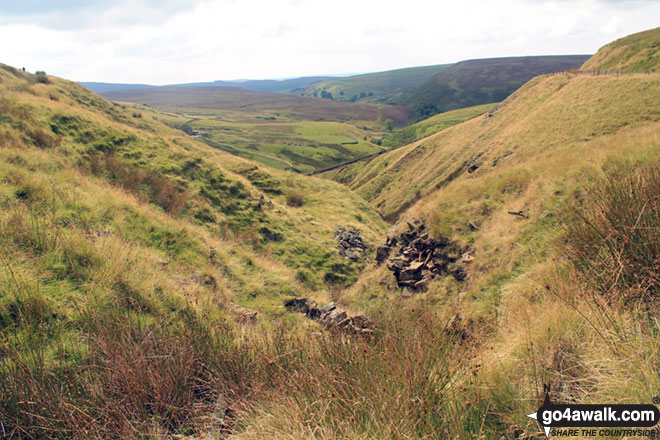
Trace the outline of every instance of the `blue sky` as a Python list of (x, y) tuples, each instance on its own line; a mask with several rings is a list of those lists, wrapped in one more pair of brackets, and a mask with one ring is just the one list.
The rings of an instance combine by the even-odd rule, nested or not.
[(628, 34), (659, 26), (660, 0), (473, 0), (453, 1), (408, 0), (404, 1), (336, 0), (332, 2), (317, 0), (50, 0), (10, 0), (0, 2), (0, 62), (34, 71), (40, 69), (72, 80), (161, 84), (241, 78), (276, 78), (308, 75), (374, 71), (420, 65), (438, 64), (483, 57), (592, 53), (608, 42)]

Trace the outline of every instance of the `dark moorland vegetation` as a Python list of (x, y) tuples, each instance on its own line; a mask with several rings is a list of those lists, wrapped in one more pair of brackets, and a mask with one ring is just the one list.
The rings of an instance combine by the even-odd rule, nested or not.
[(423, 118), (441, 112), (483, 104), (502, 101), (523, 84), (535, 76), (547, 73), (558, 72), (580, 67), (590, 56), (584, 55), (573, 56), (551, 56), (483, 59), (462, 61), (439, 73), (396, 102), (411, 107)]
[(349, 77), (328, 79), (320, 82), (315, 82), (303, 87), (291, 88), (290, 93), (302, 96), (315, 97), (331, 97), (336, 100), (355, 102), (363, 102), (397, 104), (403, 95), (414, 90), (437, 73), (450, 68), (451, 64), (407, 68), (388, 71), (355, 75)]

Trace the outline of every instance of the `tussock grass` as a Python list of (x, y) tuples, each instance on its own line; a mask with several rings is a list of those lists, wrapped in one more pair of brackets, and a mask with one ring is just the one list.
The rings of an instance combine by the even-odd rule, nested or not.
[(302, 193), (298, 192), (292, 192), (288, 194), (287, 193), (286, 201), (287, 205), (293, 207), (299, 207), (303, 206), (304, 202), (304, 196)]
[(459, 353), (470, 353), (468, 348), (457, 345), (460, 340), (453, 329), (440, 325), (435, 317), (423, 311), (401, 310), (376, 314), (376, 332), (372, 337), (356, 338), (339, 335), (319, 335), (296, 350), (283, 354), (290, 362), (276, 373), (283, 387), (277, 395), (270, 394), (267, 405), (259, 404), (245, 411), (237, 438), (315, 438), (330, 439), (387, 438), (439, 438), (449, 434), (451, 419), (451, 389), (457, 363), (450, 363), (449, 359)]
[(656, 165), (638, 169), (612, 170), (606, 177), (599, 191), (587, 193), (584, 199), (579, 201), (575, 214), (579, 218), (568, 224), (569, 256), (579, 272), (612, 302), (641, 300), (648, 302), (656, 302), (660, 285), (660, 276), (657, 271), (660, 255), (660, 169)]

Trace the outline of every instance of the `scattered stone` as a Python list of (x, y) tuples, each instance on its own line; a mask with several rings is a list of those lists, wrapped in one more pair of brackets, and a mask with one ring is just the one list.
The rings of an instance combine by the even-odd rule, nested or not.
[(335, 232), (334, 235), (337, 241), (337, 250), (340, 255), (341, 256), (351, 261), (357, 262), (363, 259), (363, 252), (369, 248), (364, 242), (361, 233), (361, 231), (353, 227), (343, 228), (345, 227), (338, 227)]
[(467, 274), (463, 268), (459, 267), (458, 267), (450, 272), (451, 274), (457, 281), (462, 282), (467, 278)]
[(244, 307), (232, 302), (231, 305), (233, 310), (237, 317), (237, 321), (244, 323), (248, 323), (251, 324), (256, 323), (257, 319), (257, 312), (251, 309)]
[(461, 258), (461, 262), (464, 263), (471, 263), (475, 258), (474, 254), (474, 250), (470, 250), (470, 251), (463, 253)]
[(348, 316), (347, 312), (337, 306), (332, 302), (324, 306), (319, 308), (315, 301), (304, 298), (295, 298), (285, 302), (285, 307), (290, 311), (301, 313), (320, 324), (327, 330), (337, 330), (351, 334), (369, 334), (373, 332), (373, 322), (364, 315)]
[(472, 231), (478, 231), (480, 226), (476, 221), (470, 220), (467, 224), (468, 228)]
[(94, 229), (87, 231), (87, 233), (88, 237), (92, 240), (96, 240), (109, 236), (110, 232), (106, 230)]
[(427, 232), (424, 222), (416, 220), (408, 223), (408, 231), (402, 233), (397, 236), (392, 233), (388, 237), (386, 243), (378, 246), (376, 259), (379, 263), (386, 262), (388, 269), (393, 272), (399, 286), (410, 292), (416, 292), (426, 290), (432, 279), (439, 274), (450, 274), (460, 281), (466, 280), (466, 272), (458, 266), (457, 262), (466, 251), (456, 244), (443, 237), (436, 239), (431, 238)]
[(277, 232), (272, 230), (265, 226), (264, 226), (259, 229), (259, 233), (261, 233), (264, 238), (269, 241), (276, 242), (282, 241), (284, 239), (283, 235)]
[(468, 166), (467, 170), (470, 174), (474, 173), (477, 169), (481, 167), (482, 163), (481, 162), (477, 162)]
[(525, 218), (529, 218), (529, 216), (524, 210), (520, 210), (518, 211), (508, 211), (508, 214)]
[(493, 160), (492, 165), (493, 167), (497, 166), (499, 162), (507, 158), (513, 154), (510, 152), (505, 153), (505, 154), (498, 157)]
[(272, 201), (266, 199), (262, 193), (258, 202), (258, 207), (261, 209), (270, 209), (274, 206), (273, 205)]
[(475, 155), (469, 160), (467, 161), (465, 165), (469, 174), (473, 173), (482, 166), (482, 163), (477, 160), (483, 155), (483, 151)]
[(388, 258), (392, 248), (386, 245), (379, 245), (376, 251), (376, 262), (379, 264), (383, 263)]
[(324, 314), (319, 314), (318, 322), (325, 327), (329, 328), (337, 325), (348, 318), (347, 313), (343, 310), (335, 307), (330, 311)]

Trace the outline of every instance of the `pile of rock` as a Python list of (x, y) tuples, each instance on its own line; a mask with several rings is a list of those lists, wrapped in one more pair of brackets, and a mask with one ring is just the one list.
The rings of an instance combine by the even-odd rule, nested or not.
[(361, 233), (361, 231), (353, 227), (343, 228), (345, 227), (338, 227), (335, 231), (334, 236), (337, 241), (337, 252), (343, 257), (352, 261), (360, 261), (363, 257), (363, 252), (369, 248), (364, 242)]
[(303, 314), (322, 325), (327, 330), (337, 330), (352, 334), (369, 334), (373, 332), (373, 323), (370, 319), (363, 315), (348, 316), (345, 310), (338, 307), (332, 302), (320, 308), (315, 301), (304, 298), (295, 298), (285, 302), (285, 307), (290, 311), (294, 311)]
[(396, 236), (388, 236), (386, 243), (377, 248), (376, 259), (378, 264), (386, 261), (388, 269), (393, 272), (399, 286), (408, 288), (414, 291), (421, 291), (426, 289), (430, 281), (438, 274), (449, 273), (458, 281), (464, 281), (466, 277), (465, 270), (457, 263), (466, 250), (446, 238), (435, 239), (430, 237), (423, 221), (408, 222), (408, 230)]

